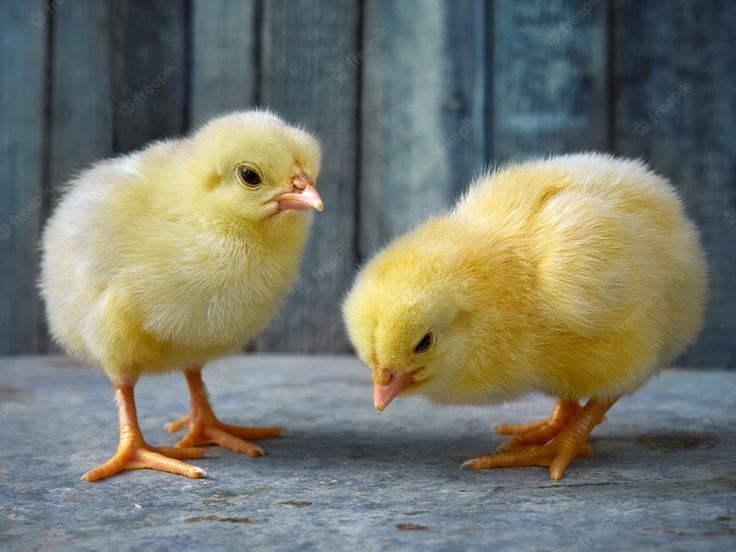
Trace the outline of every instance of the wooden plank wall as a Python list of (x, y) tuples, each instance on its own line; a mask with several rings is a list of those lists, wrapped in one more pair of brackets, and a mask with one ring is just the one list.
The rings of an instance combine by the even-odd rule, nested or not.
[(68, 176), (96, 159), (137, 148), (152, 139), (183, 132), (221, 112), (264, 105), (320, 134), (324, 147), (324, 166), (320, 181), (328, 209), (316, 219), (301, 279), (276, 323), (250, 346), (255, 350), (339, 353), (349, 351), (339, 314), (339, 302), (358, 264), (396, 234), (448, 206), (474, 176), (490, 165), (541, 154), (596, 149), (644, 158), (676, 184), (702, 230), (711, 268), (711, 298), (705, 332), (680, 362), (699, 367), (736, 366), (736, 131), (736, 4), (727, 0), (404, 0), (100, 0), (6, 0), (0, 4), (0, 250), (0, 354), (50, 350), (35, 286), (40, 230)]

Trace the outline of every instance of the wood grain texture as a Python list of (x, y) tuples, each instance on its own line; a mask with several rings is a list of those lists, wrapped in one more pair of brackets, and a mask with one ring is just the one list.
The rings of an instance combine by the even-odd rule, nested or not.
[(38, 245), (45, 195), (43, 184), (44, 172), (44, 123), (48, 20), (49, 14), (42, 1), (9, 0), (0, 3), (0, 129), (0, 166), (4, 180), (0, 189), (0, 301), (0, 353), (18, 353), (38, 350), (43, 317), (35, 287), (38, 261)]
[(368, 256), (394, 236), (450, 205), (461, 189), (483, 168), (485, 161), (484, 91), (486, 74), (485, 47), (485, 6), (483, 2), (453, 2), (449, 0), (412, 0), (405, 2), (377, 0), (365, 4), (364, 38), (360, 55), (355, 61), (363, 66), (359, 232), (361, 257)]
[(53, 81), (51, 88), (49, 180), (52, 206), (58, 200), (60, 188), (74, 173), (78, 172), (94, 161), (108, 157), (112, 154), (113, 122), (112, 87), (112, 66), (113, 46), (111, 33), (112, 17), (112, 5), (110, 1), (79, 0), (63, 4), (63, 9), (58, 9), (54, 15), (52, 46), (53, 55), (52, 70)]
[(186, 128), (187, 66), (187, 2), (183, 0), (114, 0), (115, 66), (113, 95), (114, 117), (113, 148), (118, 152), (124, 152), (141, 147), (150, 140), (179, 134)]
[(645, 3), (629, 1), (615, 3), (615, 56), (614, 77), (617, 84), (615, 138), (615, 149), (625, 155), (642, 157), (658, 171), (671, 179), (681, 194), (689, 212), (699, 225), (707, 253), (710, 270), (710, 295), (705, 329), (697, 343), (679, 361), (684, 364), (696, 366), (736, 366), (736, 347), (734, 343), (734, 322), (736, 315), (736, 141), (733, 125), (736, 118), (736, 4), (727, 1), (697, 2), (679, 1)]
[(192, 0), (192, 34), (191, 43), (192, 53), (190, 115), (191, 124), (198, 125), (223, 112), (248, 108), (254, 103), (258, 87), (258, 70), (256, 60), (257, 43), (260, 34), (256, 19), (256, 0), (237, 1), (229, 0)]
[(355, 263), (355, 239), (354, 214), (356, 206), (357, 72), (350, 67), (350, 61), (356, 53), (360, 3), (331, 0), (317, 3), (304, 0), (288, 2), (264, 2), (260, 98), (263, 105), (281, 114), (292, 123), (302, 125), (322, 138), (323, 162), (318, 184), (325, 203), (325, 211), (316, 215), (311, 238), (305, 254), (301, 278), (282, 315), (267, 332), (256, 340), (258, 350), (314, 352), (319, 351), (339, 352), (348, 350), (340, 314), (340, 298), (350, 282)]
[[(64, 185), (71, 177), (95, 161), (112, 155), (113, 121), (112, 94), (112, 1), (80, 0), (63, 4), (63, 9), (54, 9), (51, 43), (51, 71), (48, 151), (47, 212), (51, 212), (60, 199)], [(46, 351), (58, 351), (49, 336), (43, 318), (44, 327), (39, 339), (39, 349)]]
[(523, 2), (497, 0), (493, 5), (493, 44), (492, 124), (489, 128), (490, 157), (496, 162), (571, 151), (608, 149), (607, 22), (607, 0), (531, 0)]

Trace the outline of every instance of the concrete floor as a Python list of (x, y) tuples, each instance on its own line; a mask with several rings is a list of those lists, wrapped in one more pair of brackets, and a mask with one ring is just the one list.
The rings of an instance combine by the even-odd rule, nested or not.
[[(221, 361), (205, 372), (217, 412), (224, 421), (253, 425), (282, 424), (288, 428), (283, 439), (260, 442), (269, 456), (253, 459), (216, 448), (197, 464), (207, 469), (208, 479), (195, 480), (149, 471), (129, 472), (95, 484), (79, 481), (83, 472), (108, 458), (117, 445), (117, 423), (110, 385), (103, 374), (63, 358), (0, 359), (0, 549), (9, 550), (201, 550), (214, 549), (385, 550), (418, 548), (437, 550), (519, 550), (599, 549), (736, 550), (736, 373), (668, 371), (613, 408), (608, 421), (593, 433), (593, 457), (577, 460), (560, 483), (550, 481), (545, 467), (474, 472), (457, 469), (465, 458), (491, 452), (501, 440), (488, 427), (503, 421), (525, 421), (546, 415), (551, 399), (536, 397), (504, 406), (484, 408), (437, 408), (419, 399), (398, 399), (382, 415), (373, 410), (368, 370), (351, 358), (250, 356)], [(138, 390), (139, 415), (148, 441), (157, 444), (173, 444), (176, 438), (162, 430), (163, 423), (186, 412), (187, 398), (183, 379), (179, 374), (142, 380)]]

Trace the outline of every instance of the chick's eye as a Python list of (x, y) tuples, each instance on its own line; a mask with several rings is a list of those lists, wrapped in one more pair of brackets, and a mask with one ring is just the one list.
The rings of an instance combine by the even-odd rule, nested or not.
[(243, 183), (250, 187), (258, 187), (261, 183), (261, 177), (256, 171), (249, 167), (245, 166), (241, 166), (238, 170), (239, 177)]
[(433, 336), (431, 332), (424, 335), (423, 337), (414, 349), (414, 353), (421, 353), (427, 351), (431, 347), (433, 340)]

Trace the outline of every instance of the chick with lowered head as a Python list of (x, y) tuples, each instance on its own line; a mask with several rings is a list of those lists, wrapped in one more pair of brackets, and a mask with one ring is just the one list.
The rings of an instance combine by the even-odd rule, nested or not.
[(550, 418), (526, 424), (504, 424), (497, 431), (510, 437), (497, 454), (470, 459), (463, 466), (477, 469), (535, 465), (548, 466), (551, 479), (559, 480), (575, 456), (591, 454), (586, 438), (620, 396), (634, 392), (694, 339), (701, 325), (706, 285), (706, 265), (696, 228), (686, 215), (673, 186), (638, 162), (597, 154), (577, 154), (507, 166), (478, 179), (450, 213), (429, 220), (379, 252), (361, 271), (344, 304), (345, 323), (358, 355), (373, 370), (375, 408), (382, 410), (399, 394), (420, 394), (439, 404), (495, 404), (537, 391), (558, 399)]
[[(104, 369), (115, 387), (120, 419), (120, 440), (117, 452), (109, 461), (85, 474), (84, 478), (92, 482), (127, 469), (148, 468), (199, 478), (205, 471), (180, 460), (203, 457), (199, 445), (214, 444), (253, 456), (263, 455), (261, 448), (247, 440), (279, 436), (281, 428), (236, 427), (219, 421), (210, 406), (200, 372), (207, 361), (233, 352), (267, 325), (294, 283), (311, 224), (311, 209), (322, 210), (323, 204), (315, 184), (320, 165), (320, 146), (315, 137), (265, 111), (237, 112), (214, 119), (187, 137), (156, 142), (137, 152), (98, 162), (70, 182), (66, 193), (44, 231), (41, 289), (53, 338), (70, 354)], [(164, 373), (174, 370), (185, 371), (191, 397), (190, 415), (169, 425), (170, 431), (190, 430), (176, 447), (154, 447), (145, 442), (137, 420), (133, 389), (140, 375)]]

